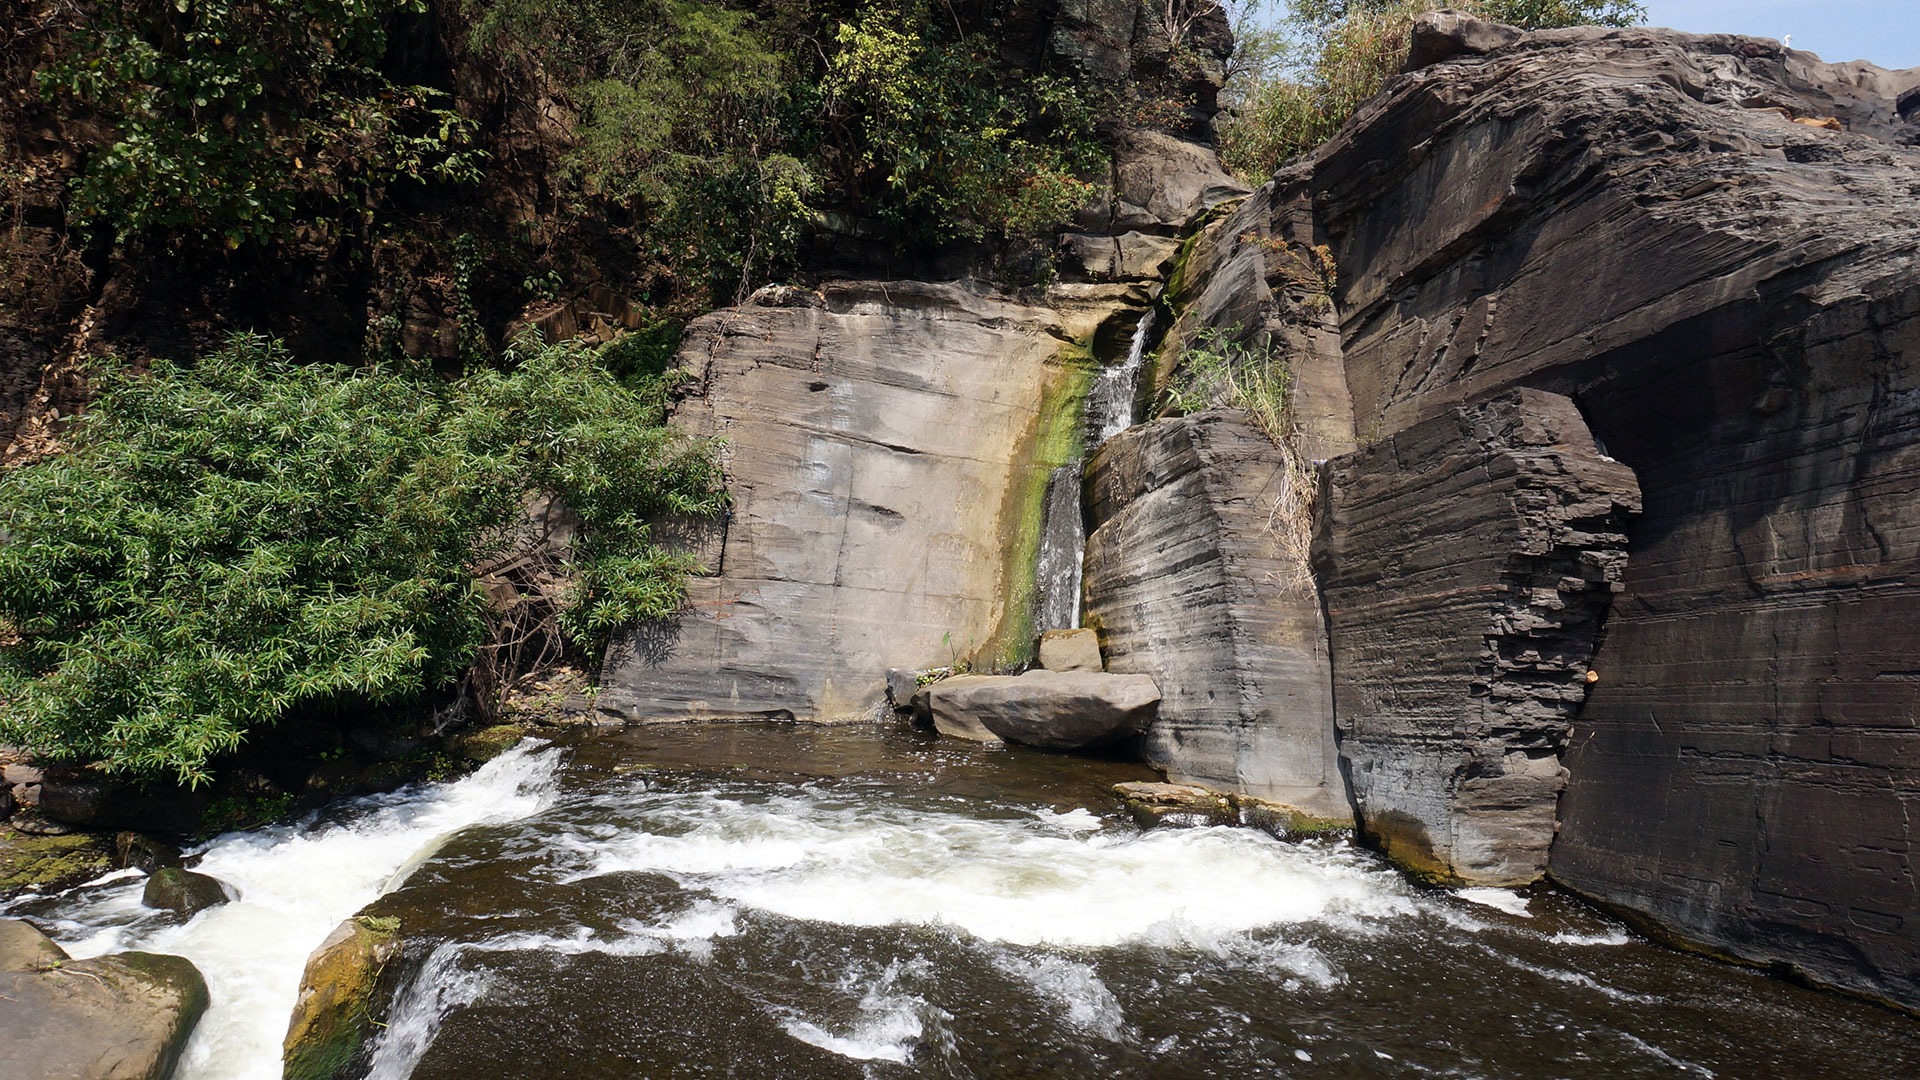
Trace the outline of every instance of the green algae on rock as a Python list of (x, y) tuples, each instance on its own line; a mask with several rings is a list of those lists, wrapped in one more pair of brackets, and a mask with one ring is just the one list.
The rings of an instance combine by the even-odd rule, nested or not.
[(372, 1024), (367, 1008), (388, 962), (401, 946), (398, 919), (358, 916), (341, 922), (309, 957), (283, 1048), (284, 1080), (330, 1080), (343, 1075), (365, 1047)]

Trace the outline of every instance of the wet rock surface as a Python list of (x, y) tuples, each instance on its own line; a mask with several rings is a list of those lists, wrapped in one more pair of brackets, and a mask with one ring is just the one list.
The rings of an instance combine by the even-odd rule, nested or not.
[(142, 901), (146, 907), (173, 911), (188, 917), (231, 900), (226, 885), (213, 877), (176, 867), (160, 867), (151, 873), (143, 890)]
[(0, 971), (29, 971), (65, 961), (69, 954), (30, 923), (19, 919), (0, 919)]
[(355, 1064), (361, 1062), (367, 1040), (374, 1030), (368, 1011), (386, 964), (398, 954), (402, 943), (397, 919), (358, 915), (342, 922), (321, 942), (308, 961), (283, 1046), (284, 1080), (330, 1080), (350, 1074)]
[(0, 1046), (5, 1047), (5, 1063), (11, 1075), (49, 1080), (166, 1080), (208, 1000), (205, 982), (191, 963), (178, 956), (129, 952), (28, 970), (0, 971)]
[(1336, 761), (1325, 633), (1303, 546), (1289, 542), (1289, 524), (1275, 519), (1276, 507), (1303, 495), (1304, 474), (1290, 470), (1281, 450), (1235, 413), (1217, 411), (1139, 426), (1114, 438), (1089, 461), (1088, 500), (1090, 525), (1085, 582), (1087, 621), (1099, 628), (1109, 671), (1150, 675), (1165, 697), (1144, 741), (1145, 756), (1175, 779), (1273, 798), (1331, 818), (1350, 815)]
[(1545, 872), (1565, 772), (1560, 762), (1572, 720), (1586, 696), (1594, 642), (1627, 563), (1625, 528), (1641, 502), (1632, 471), (1600, 453), (1571, 400), (1524, 389), (1459, 409), (1326, 465), (1321, 532), (1315, 555), (1328, 620), (1340, 753), (1364, 833), (1402, 866), (1440, 881), (1504, 885), (1531, 882)]

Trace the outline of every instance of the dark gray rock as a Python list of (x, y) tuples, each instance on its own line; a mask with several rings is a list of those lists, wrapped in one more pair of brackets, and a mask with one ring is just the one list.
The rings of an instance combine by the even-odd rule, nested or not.
[(0, 1043), (10, 1075), (38, 1080), (165, 1080), (171, 1073), (183, 1047), (208, 1002), (206, 984), (197, 969), (183, 957), (133, 952), (63, 963), (55, 967), (26, 971), (0, 971)]
[(190, 916), (208, 908), (224, 904), (231, 899), (227, 886), (213, 877), (177, 867), (161, 867), (148, 878), (142, 896), (142, 902), (146, 907), (172, 911)]
[(916, 723), (931, 728), (943, 735), (975, 742), (998, 743), (1001, 739), (982, 724), (973, 712), (953, 706), (963, 699), (965, 690), (970, 686), (997, 678), (992, 676), (957, 675), (922, 686), (912, 697), (911, 707)]
[(19, 919), (0, 919), (0, 971), (29, 971), (66, 961), (69, 957), (63, 949), (30, 923)]
[(1601, 675), (1572, 731), (1550, 872), (1562, 882), (1708, 946), (1885, 997), (1920, 1005), (1920, 899), (1910, 823), (1920, 808), (1920, 677), (1920, 310), (1920, 156), (1899, 105), (1920, 74), (1821, 63), (1765, 39), (1590, 28), (1530, 33), (1501, 49), (1429, 65), (1392, 82), (1275, 199), (1306, 199), (1338, 265), (1337, 308), (1357, 434), (1371, 442), (1520, 384), (1574, 396), (1594, 434), (1639, 477), (1645, 510), (1632, 529), (1631, 562), (1592, 665)]
[(1248, 195), (1251, 190), (1225, 170), (1213, 148), (1154, 131), (1135, 130), (1124, 133), (1114, 150), (1112, 213), (1108, 230), (1118, 235), (1135, 231), (1169, 233), (1183, 229), (1219, 204)]
[(1294, 519), (1312, 492), (1304, 472), (1238, 414), (1222, 410), (1137, 427), (1110, 440), (1089, 463), (1088, 516), (1094, 527), (1085, 556), (1086, 621), (1102, 635), (1108, 671), (1149, 675), (1165, 697), (1143, 743), (1146, 757), (1175, 780), (1268, 797), (1331, 818), (1351, 817), (1337, 765), (1324, 626), (1309, 574), (1306, 525)]
[(125, 868), (134, 868), (151, 875), (164, 867), (180, 865), (181, 852), (176, 846), (136, 832), (126, 831), (116, 835), (114, 839), (115, 861), (118, 866)]
[(1036, 669), (1017, 676), (963, 676), (930, 685), (928, 703), (936, 725), (941, 732), (980, 741), (976, 732), (983, 731), (1001, 740), (1044, 749), (1069, 750), (1100, 746), (1132, 738), (1146, 730), (1161, 699), (1150, 677)]
[(1328, 620), (1340, 751), (1363, 833), (1397, 862), (1417, 873), (1446, 883), (1521, 884), (1544, 874), (1565, 772), (1559, 762), (1572, 720), (1585, 697), (1594, 640), (1625, 567), (1626, 519), (1639, 508), (1639, 491), (1631, 471), (1600, 453), (1570, 399), (1524, 389), (1458, 409), (1327, 464), (1316, 563)]

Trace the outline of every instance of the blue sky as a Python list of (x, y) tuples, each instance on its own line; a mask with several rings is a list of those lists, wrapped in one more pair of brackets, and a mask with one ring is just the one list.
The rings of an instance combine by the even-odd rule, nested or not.
[(1888, 68), (1920, 67), (1920, 0), (1644, 0), (1649, 25), (1699, 32), (1729, 32), (1781, 38), (1792, 34), (1792, 47), (1813, 51), (1829, 62), (1865, 59)]

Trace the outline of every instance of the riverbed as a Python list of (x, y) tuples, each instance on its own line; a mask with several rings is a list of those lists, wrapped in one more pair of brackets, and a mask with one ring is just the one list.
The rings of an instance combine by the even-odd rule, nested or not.
[(905, 727), (660, 726), (518, 748), (465, 779), (347, 803), (292, 825), (213, 840), (196, 868), (234, 885), (241, 899), (185, 922), (139, 907), (136, 873), (16, 906), (82, 956), (134, 947), (186, 954), (207, 974), (214, 1001), (177, 1075), (185, 1080), (273, 1077), (304, 958), (335, 923), (365, 906), (400, 919), (406, 942), (369, 1075), (380, 1080), (473, 1080), (520, 1077), (1451, 1077), (1532, 1078), (1920, 1076), (1920, 1022), (1872, 1005), (1657, 945), (1554, 888), (1425, 890), (1348, 842), (1285, 843), (1248, 828), (1137, 829), (1107, 792), (1115, 781), (1154, 777), (1140, 765), (943, 742)]

